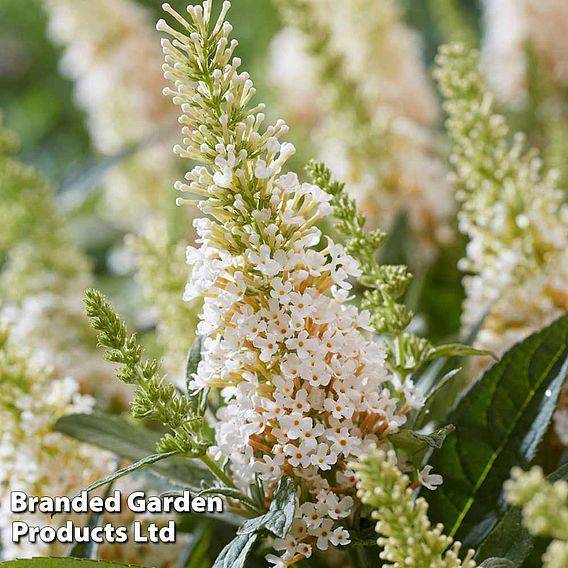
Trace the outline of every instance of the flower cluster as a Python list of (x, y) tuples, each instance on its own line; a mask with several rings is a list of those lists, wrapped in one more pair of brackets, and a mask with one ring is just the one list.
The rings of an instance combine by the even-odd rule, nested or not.
[(550, 482), (546, 480), (540, 467), (535, 467), (528, 472), (524, 472), (519, 468), (515, 468), (511, 473), (511, 479), (505, 485), (508, 503), (523, 507), (523, 525), (529, 530), (532, 535), (546, 537), (554, 539), (543, 556), (543, 568), (562, 568), (568, 564), (568, 482), (561, 480)]
[[(366, 214), (378, 226), (389, 228), (403, 212), (408, 215), (410, 227), (420, 247), (416, 262), (424, 261), (423, 251), (433, 253), (433, 245), (446, 242), (452, 237), (446, 222), (452, 210), (451, 190), (446, 178), (446, 170), (437, 156), (432, 134), (438, 115), (434, 94), (419, 58), (418, 37), (403, 23), (396, 1), (381, 2), (379, 6), (368, 0), (333, 1), (331, 6), (327, 0), (296, 0), (277, 2), (287, 20), (295, 29), (286, 29), (276, 38), (277, 48), (273, 50), (272, 75), (284, 101), (298, 108), (294, 100), (311, 106), (301, 116), (317, 117), (317, 143), (322, 159), (328, 163), (336, 176), (345, 180)], [(293, 66), (295, 73), (287, 74), (287, 69)]]
[(528, 38), (528, 24), (525, 11), (526, 0), (485, 0), (484, 5), (484, 24), (485, 31), (482, 52), (482, 59), (491, 87), (501, 100), (506, 101), (517, 106), (523, 102), (526, 95), (527, 79), (526, 43)]
[[(11, 539), (11, 522), (22, 521), (35, 525), (61, 527), (71, 518), (67, 515), (12, 513), (9, 509), (9, 491), (23, 491), (30, 496), (59, 495), (72, 496), (94, 481), (109, 474), (115, 466), (112, 454), (75, 441), (54, 431), (55, 422), (62, 416), (73, 413), (90, 413), (95, 399), (79, 394), (77, 383), (71, 378), (56, 378), (48, 368), (39, 366), (28, 355), (3, 324), (0, 328), (0, 378), (3, 387), (0, 399), (0, 419), (3, 425), (0, 435), (0, 524), (2, 539), (2, 555), (4, 560), (44, 555), (64, 555), (68, 545), (59, 543), (30, 543), (26, 539), (16, 545)], [(148, 565), (166, 568), (171, 560), (171, 554), (179, 554), (186, 541), (182, 537), (175, 546), (142, 545), (132, 542), (125, 544), (105, 543), (100, 546), (99, 554), (102, 559), (138, 563), (142, 558)], [(123, 506), (121, 513), (109, 515), (103, 520), (116, 526), (130, 526), (134, 520), (143, 520)], [(142, 479), (119, 480), (116, 487), (125, 497), (131, 492), (143, 488)], [(71, 519), (79, 526), (87, 525), (88, 515), (74, 515)], [(166, 520), (159, 516), (151, 521), (160, 523)]]
[(22, 490), (31, 495), (64, 495), (71, 494), (110, 472), (112, 465), (111, 455), (101, 451), (96, 451), (53, 432), (54, 423), (63, 415), (75, 412), (90, 412), (94, 401), (89, 397), (79, 395), (77, 383), (71, 378), (55, 379), (49, 370), (34, 363), (11, 336), (4, 324), (0, 330), (0, 376), (3, 388), (0, 398), (0, 416), (3, 426), (0, 432), (0, 452), (2, 457), (0, 469), (0, 524), (2, 528), (2, 545), (4, 557), (11, 558), (38, 552), (37, 548), (24, 550), (10, 541), (10, 524), (15, 518), (9, 510), (9, 490)]
[[(63, 72), (76, 82), (76, 98), (80, 107), (86, 111), (91, 138), (98, 152), (116, 161), (105, 174), (103, 182), (112, 222), (134, 233), (129, 247), (118, 249), (120, 253), (134, 254), (136, 267), (147, 303), (145, 317), (156, 322), (158, 337), (168, 371), (182, 381), (182, 362), (191, 344), (192, 335), (179, 333), (179, 321), (196, 320), (196, 305), (184, 305), (178, 291), (180, 258), (188, 232), (173, 239), (166, 218), (170, 217), (167, 190), (178, 176), (177, 163), (170, 150), (177, 131), (177, 110), (162, 94), (165, 81), (160, 71), (161, 53), (149, 13), (133, 0), (44, 0), (50, 19), (50, 31), (54, 40), (65, 47), (62, 63)], [(75, 306), (81, 311), (81, 297), (76, 297)], [(157, 270), (158, 253), (160, 266)]]
[(378, 521), (376, 530), (381, 536), (377, 541), (382, 550), (379, 557), (386, 562), (383, 566), (391, 568), (402, 568), (406, 566), (416, 566), (434, 568), (475, 568), (476, 564), (473, 559), (474, 551), (468, 551), (464, 559), (460, 561), (459, 554), (462, 545), (442, 533), (442, 524), (432, 528), (427, 515), (428, 505), (425, 499), (421, 497), (414, 500), (408, 477), (402, 473), (397, 466), (397, 457), (393, 451), (385, 452), (376, 450), (351, 465), (356, 472), (358, 496), (363, 503), (373, 508), (373, 518)]
[(472, 327), (486, 310), (489, 314), (477, 339), (480, 346), (500, 354), (513, 344), (556, 318), (568, 308), (568, 297), (566, 285), (566, 244), (568, 240), (568, 210), (564, 204), (563, 192), (558, 189), (554, 173), (543, 173), (541, 161), (535, 152), (523, 150), (523, 137), (518, 135), (511, 146), (508, 141), (508, 128), (503, 117), (496, 113), (494, 99), (487, 90), (478, 68), (477, 54), (457, 44), (443, 48), (439, 56), (437, 74), (449, 116), (447, 127), (454, 144), (452, 160), (459, 189), (456, 196), (461, 203), (459, 218), (460, 230), (468, 236), (467, 255), (459, 266), (469, 274), (464, 280), (467, 296), (464, 307), (463, 323), (465, 327)]
[(291, 534), (273, 544), (283, 555), (269, 559), (280, 567), (310, 556), (314, 548), (321, 550), (350, 542), (344, 521), (353, 511), (355, 491), (353, 473), (347, 464), (405, 423), (405, 397), (393, 386), (385, 366), (385, 350), (370, 339), (368, 314), (348, 304), (350, 276), (358, 277), (360, 270), (354, 259), (330, 239), (323, 243), (316, 224), (330, 214), (330, 195), (314, 184), (301, 183), (296, 174), (281, 171), (295, 149), (282, 139), (288, 129), (281, 120), (263, 129), (263, 105), (248, 105), (256, 91), (247, 73), (237, 71), (241, 60), (232, 56), (238, 42), (229, 39), (231, 25), (224, 19), (230, 4), (224, 1), (218, 21), (211, 22), (211, 2), (188, 7), (189, 22), (167, 5), (163, 5), (184, 31), (180, 32), (161, 20), (157, 29), (168, 32), (174, 40), (163, 40), (165, 76), (175, 85), (168, 92), (182, 109), (183, 145), (175, 149), (180, 156), (200, 162), (176, 188), (201, 199), (178, 199), (180, 203), (196, 204), (208, 217), (195, 221), (199, 248), (188, 247), (187, 258), (193, 269), (185, 294), (187, 299), (204, 296), (203, 313), (197, 331), (204, 339), (201, 361), (190, 385), (190, 390), (219, 389), (224, 403), (216, 413), (214, 457), (226, 463), (235, 484), (244, 490), (259, 477), (269, 496), (282, 475), (293, 475), (298, 487), (300, 501)]
[(91, 276), (87, 260), (76, 244), (57, 206), (53, 190), (41, 178), (36, 171), (17, 162), (8, 152), (14, 149), (13, 145), (3, 144), (0, 150), (0, 217), (3, 228), (0, 244), (2, 267), (0, 271), (0, 289), (2, 296), (2, 318), (10, 323), (15, 340), (25, 343), (32, 350), (34, 359), (39, 365), (47, 364), (53, 367), (57, 373), (63, 376), (70, 374), (81, 383), (83, 389), (92, 392), (94, 387), (101, 388), (111, 385), (110, 396), (116, 394), (108, 371), (101, 363), (95, 348), (95, 338), (83, 316), (82, 297), (84, 288), (89, 285)]
[(97, 150), (109, 157), (132, 153), (129, 157), (121, 159), (106, 175), (105, 186), (109, 208), (116, 213), (112, 219), (128, 227), (135, 227), (150, 214), (164, 209), (164, 194), (177, 176), (176, 164), (169, 150), (168, 140), (172, 140), (176, 127), (176, 110), (161, 94), (164, 82), (160, 72), (160, 52), (152, 26), (151, 17), (145, 9), (132, 0), (45, 0), (52, 39), (65, 48), (62, 63), (62, 71), (76, 82), (76, 101), (85, 110), (92, 139)]

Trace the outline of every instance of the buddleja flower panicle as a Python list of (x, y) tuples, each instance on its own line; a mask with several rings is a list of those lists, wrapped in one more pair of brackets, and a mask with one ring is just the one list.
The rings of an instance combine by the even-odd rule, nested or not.
[[(282, 476), (289, 475), (302, 491), (290, 535), (273, 543), (282, 556), (267, 556), (275, 565), (292, 564), (311, 555), (313, 550), (348, 544), (351, 539), (345, 525), (356, 506), (353, 476), (347, 464), (350, 457), (359, 455), (371, 444), (378, 444), (405, 422), (405, 401), (399, 399), (385, 364), (385, 350), (372, 340), (368, 314), (349, 304), (350, 277), (360, 276), (359, 263), (331, 238), (322, 244), (318, 222), (330, 216), (334, 194), (349, 207), (336, 184), (328, 191), (316, 183), (301, 183), (295, 173), (282, 172), (295, 147), (283, 140), (288, 128), (282, 120), (264, 127), (264, 106), (253, 104), (254, 87), (248, 74), (239, 72), (240, 61), (233, 57), (236, 43), (228, 38), (232, 27), (223, 20), (230, 4), (224, 2), (219, 19), (213, 23), (210, 1), (198, 6), (188, 6), (189, 22), (166, 4), (165, 8), (181, 26), (181, 33), (160, 20), (158, 29), (168, 32), (174, 39), (164, 40), (165, 74), (175, 85), (167, 92), (182, 109), (183, 143), (174, 150), (181, 156), (200, 162), (176, 188), (201, 199), (178, 200), (198, 206), (208, 217), (195, 221), (198, 247), (188, 247), (187, 258), (193, 269), (185, 294), (186, 298), (204, 297), (204, 310), (196, 333), (203, 337), (202, 358), (189, 383), (190, 392), (220, 394), (222, 405), (216, 410), (214, 458), (223, 462), (235, 485), (244, 492), (271, 494)], [(346, 224), (364, 222), (350, 213), (344, 217)]]
[(433, 259), (437, 244), (451, 240), (451, 231), (447, 222), (452, 204), (445, 168), (438, 158), (431, 130), (435, 128), (438, 113), (433, 90), (419, 56), (418, 37), (404, 22), (397, 1), (387, 0), (378, 4), (372, 0), (274, 0), (289, 26), (275, 40), (272, 60), (273, 76), (284, 107), (290, 109), (315, 131), (314, 141), (319, 154), (337, 176), (347, 181), (349, 190), (374, 226), (390, 229), (403, 212), (407, 214), (412, 235), (419, 251), (412, 259), (417, 266)]
[(96, 347), (95, 337), (84, 318), (82, 301), (83, 291), (90, 283), (92, 275), (87, 257), (81, 249), (59, 205), (55, 191), (35, 169), (21, 163), (12, 154), (17, 148), (16, 137), (10, 132), (0, 131), (0, 266), (0, 295), (2, 299), (0, 317), (11, 325), (11, 337), (30, 348), (35, 364), (52, 366), (58, 376), (72, 376), (80, 383), (82, 392), (102, 394), (106, 399), (121, 398), (123, 393), (114, 387), (108, 388), (110, 374), (101, 363)]
[(43, 0), (49, 23), (48, 29), (51, 39), (63, 48), (61, 71), (75, 83), (74, 95), (77, 105), (85, 112), (89, 134), (97, 151), (116, 163), (104, 173), (102, 181), (107, 208), (115, 225), (137, 232), (149, 221), (165, 214), (167, 204), (164, 195), (178, 175), (175, 158), (170, 151), (176, 132), (176, 111), (160, 93), (166, 84), (160, 72), (161, 54), (150, 11), (134, 0)]
[[(11, 523), (17, 521), (38, 522), (37, 513), (33, 516), (12, 511), (9, 505), (11, 491), (19, 490), (31, 495), (70, 495), (99, 478), (108, 475), (112, 470), (114, 461), (110, 453), (82, 444), (55, 431), (55, 423), (63, 416), (74, 413), (90, 413), (94, 405), (94, 398), (79, 394), (79, 384), (71, 377), (58, 378), (50, 367), (38, 364), (32, 357), (33, 351), (12, 334), (11, 328), (0, 320), (0, 379), (2, 386), (0, 397), (0, 418), (2, 425), (0, 432), (0, 446), (2, 457), (0, 472), (0, 522), (3, 559), (11, 559), (41, 554), (64, 554), (64, 547), (59, 543), (30, 542), (26, 539), (16, 544), (11, 538)], [(46, 515), (39, 523), (58, 527), (63, 523), (61, 514), (52, 519)]]
[[(457, 43), (441, 48), (436, 72), (448, 114), (447, 129), (453, 141), (452, 163), (458, 188), (456, 195), (460, 203), (459, 228), (469, 239), (465, 258), (460, 261), (460, 268), (467, 273), (464, 279), (466, 295), (462, 320), (466, 329), (474, 329), (481, 313), (488, 313), (476, 341), (478, 346), (501, 355), (511, 346), (550, 323), (568, 310), (568, 209), (555, 170), (546, 171), (537, 150), (526, 148), (525, 138), (522, 134), (511, 135), (506, 120), (497, 112), (495, 98), (489, 91), (480, 70), (477, 52)], [(567, 412), (563, 409), (556, 414), (557, 430), (564, 443), (568, 443)]]

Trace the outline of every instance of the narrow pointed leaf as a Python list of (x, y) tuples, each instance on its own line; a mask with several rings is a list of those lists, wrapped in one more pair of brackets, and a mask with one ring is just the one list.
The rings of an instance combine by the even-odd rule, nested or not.
[(253, 500), (249, 497), (241, 492), (237, 489), (229, 487), (218, 486), (216, 487), (211, 487), (200, 491), (196, 496), (216, 495), (220, 495), (234, 499), (239, 501), (245, 504), (254, 509), (258, 508)]
[(191, 399), (193, 411), (200, 416), (204, 416), (207, 406), (207, 400), (209, 389), (202, 389), (197, 392), (190, 392), (189, 385), (193, 375), (197, 372), (198, 366), (202, 358), (203, 341), (204, 337), (198, 335), (195, 339), (193, 344), (189, 352), (186, 367), (186, 390)]
[(172, 452), (161, 454), (156, 454), (148, 456), (138, 461), (121, 468), (105, 477), (87, 486), (82, 490), (89, 492), (118, 479), (126, 476), (149, 465), (168, 458), (176, 454), (173, 450)]
[(425, 456), (433, 450), (440, 449), (448, 435), (456, 429), (453, 425), (448, 425), (429, 434), (421, 434), (408, 429), (403, 429), (393, 435), (389, 436), (389, 440), (393, 445), (397, 451), (401, 450), (412, 464), (417, 467), (422, 467)]
[(489, 558), (480, 565), (480, 568), (515, 568), (518, 566), (511, 561), (507, 559), (501, 558)]
[(196, 531), (192, 534), (192, 538), (190, 544), (185, 552), (185, 556), (181, 565), (185, 568), (210, 568), (212, 564), (210, 557), (210, 550), (213, 533), (212, 522), (206, 521), (201, 523)]
[(456, 369), (453, 369), (447, 373), (433, 386), (424, 400), (424, 404), (416, 413), (410, 423), (413, 428), (419, 429), (425, 426), (431, 419), (431, 410), (435, 405), (444, 401), (444, 395), (452, 380), (461, 371), (461, 367)]
[[(71, 545), (69, 552), (67, 556), (75, 558), (88, 559), (96, 560), (99, 546), (97, 542), (91, 541), (86, 542), (78, 542)], [(104, 517), (104, 512), (93, 513), (90, 514), (87, 525), (90, 530), (101, 525)], [(113, 487), (113, 483), (109, 483), (102, 498), (105, 499), (110, 495)]]
[[(156, 453), (156, 447), (161, 438), (160, 434), (120, 417), (96, 413), (91, 414), (74, 414), (63, 417), (56, 422), (56, 430), (82, 442), (88, 443), (107, 450), (125, 459), (137, 461), (149, 455)], [(216, 480), (207, 468), (201, 466), (199, 461), (179, 456), (175, 456), (147, 466), (148, 471), (163, 478), (176, 485), (183, 487), (198, 487), (202, 482), (212, 485)]]
[(288, 533), (294, 519), (296, 501), (294, 481), (291, 477), (285, 477), (280, 480), (271, 502), (268, 512), (261, 516), (246, 521), (238, 531), (241, 535), (256, 533), (262, 530), (266, 530), (278, 538), (284, 538)]
[(239, 535), (225, 547), (217, 558), (212, 568), (245, 568), (247, 559), (258, 537), (258, 533), (249, 533), (251, 534)]
[(497, 357), (490, 351), (478, 349), (468, 345), (456, 343), (457, 344), (446, 344), (435, 347), (432, 348), (428, 356), (427, 360), (431, 361), (443, 357), (443, 358), (459, 356), (459, 357), (472, 356), (491, 356), (494, 360)]

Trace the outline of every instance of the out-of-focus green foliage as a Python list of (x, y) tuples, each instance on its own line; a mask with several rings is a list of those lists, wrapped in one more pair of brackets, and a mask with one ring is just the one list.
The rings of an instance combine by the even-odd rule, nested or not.
[(81, 114), (71, 102), (72, 85), (58, 74), (58, 50), (52, 46), (47, 37), (45, 17), (39, 0), (1, 0), (0, 7), (0, 107), (4, 110), (6, 125), (17, 133), (21, 140), (23, 153), (27, 159), (32, 160), (54, 178), (60, 177), (74, 161), (83, 159), (88, 151), (89, 142)]
[[(91, 152), (89, 138), (84, 125), (84, 117), (73, 103), (73, 85), (58, 72), (60, 50), (52, 45), (47, 35), (47, 23), (41, 0), (1, 0), (0, 8), (0, 105), (6, 116), (6, 125), (17, 133), (21, 140), (24, 158), (34, 161), (54, 179), (59, 180), (78, 162), (86, 162)], [(232, 11), (235, 35), (240, 41), (239, 54), (247, 68), (255, 69), (263, 65), (267, 46), (279, 24), (273, 8), (269, 2), (254, 0), (237, 0)], [(160, 12), (161, 0), (139, 0), (142, 4), (154, 11), (157, 21)], [(183, 0), (174, 0), (171, 4), (180, 9), (188, 4)], [(262, 81), (256, 81), (262, 91)]]

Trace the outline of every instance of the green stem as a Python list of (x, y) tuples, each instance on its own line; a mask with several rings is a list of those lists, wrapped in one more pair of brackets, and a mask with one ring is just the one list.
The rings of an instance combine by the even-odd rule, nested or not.
[(221, 468), (213, 459), (206, 455), (202, 455), (204, 456), (200, 456), (201, 461), (205, 464), (214, 475), (228, 487), (235, 488), (235, 486), (231, 479), (225, 474)]
[(361, 546), (352, 546), (348, 548), (350, 558), (352, 562), (352, 568), (365, 568), (368, 566), (366, 558), (364, 552), (364, 548)]

